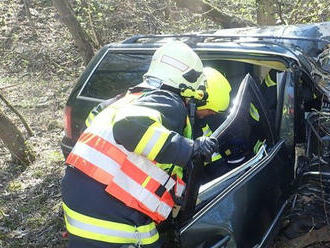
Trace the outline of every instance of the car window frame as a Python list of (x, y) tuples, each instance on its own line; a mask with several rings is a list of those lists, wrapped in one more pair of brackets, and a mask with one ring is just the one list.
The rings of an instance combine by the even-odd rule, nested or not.
[[(214, 58), (225, 60), (232, 60), (240, 62), (240, 59), (247, 60), (246, 62), (247, 64), (249, 59), (252, 65), (254, 61), (278, 61), (286, 67), (290, 64), (288, 60), (297, 59), (291, 54), (282, 53), (276, 52), (271, 52), (264, 50), (256, 50), (251, 48), (242, 48), (236, 43), (232, 44), (233, 47), (231, 49), (227, 46), (220, 48), (215, 47), (216, 43), (211, 45), (207, 43), (192, 48), (201, 56), (202, 60), (204, 59), (203, 54), (208, 53), (212, 53), (216, 54)], [(158, 44), (158, 46), (150, 47), (141, 47), (123, 44), (117, 47), (109, 46), (107, 49), (94, 66), (90, 71), (88, 76), (84, 81), (76, 97), (77, 99), (91, 101), (100, 103), (104, 100), (92, 97), (83, 96), (82, 93), (88, 82), (98, 67), (109, 52), (120, 53), (137, 53), (152, 55), (154, 52), (161, 44)], [(260, 65), (260, 64), (256, 62), (256, 65)], [(259, 46), (261, 44), (256, 44)], [(250, 42), (249, 45), (251, 47)]]
[[(289, 108), (295, 108), (295, 85), (296, 73), (298, 72), (286, 70), (284, 73), (277, 89), (278, 91), (278, 96), (276, 114), (276, 123), (275, 129), (276, 135), (280, 140), (281, 138), (285, 139), (289, 149), (293, 149), (294, 145), (294, 135), (292, 135), (292, 137), (287, 138), (287, 135), (283, 134), (285, 133), (289, 133), (289, 128), (285, 125), (289, 123), (284, 123), (283, 118), (284, 107)], [(288, 90), (289, 87), (293, 88), (292, 96), (293, 98), (293, 102), (289, 104), (287, 96), (285, 94)], [(295, 130), (294, 119), (294, 115), (289, 115), (291, 116), (287, 116), (291, 119), (293, 126), (294, 124), (293, 130)]]

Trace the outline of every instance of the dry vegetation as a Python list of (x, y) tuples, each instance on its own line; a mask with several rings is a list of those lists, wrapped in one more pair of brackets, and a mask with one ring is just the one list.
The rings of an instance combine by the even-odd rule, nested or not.
[[(60, 150), (60, 140), (63, 130), (62, 117), (63, 107), (69, 88), (64, 85), (70, 82), (61, 80), (48, 82), (40, 79), (29, 83), (30, 85), (25, 84), (7, 89), (5, 93), (7, 97), (18, 110), (23, 113), (34, 132), (34, 136), (27, 140), (29, 144), (33, 149), (36, 154), (37, 160), (28, 167), (12, 163), (8, 151), (1, 146), (0, 149), (1, 158), (0, 165), (0, 238), (1, 240), (0, 247), (65, 247), (59, 245), (64, 242), (60, 235), (63, 230), (63, 222), (60, 209), (60, 181), (64, 171), (63, 157)], [(17, 82), (8, 77), (2, 86)], [(19, 124), (19, 122), (9, 112), (8, 114)]]

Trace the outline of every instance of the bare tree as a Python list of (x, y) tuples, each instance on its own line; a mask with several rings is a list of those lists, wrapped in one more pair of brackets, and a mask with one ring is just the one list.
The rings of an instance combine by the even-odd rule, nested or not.
[(83, 58), (85, 65), (87, 64), (94, 55), (93, 47), (92, 47), (89, 36), (87, 34), (82, 28), (80, 24), (77, 20), (69, 3), (67, 0), (53, 0), (53, 4), (58, 11), (59, 15), (60, 15), (63, 22), (68, 28), (72, 36), (74, 41), (78, 48), (79, 52)]

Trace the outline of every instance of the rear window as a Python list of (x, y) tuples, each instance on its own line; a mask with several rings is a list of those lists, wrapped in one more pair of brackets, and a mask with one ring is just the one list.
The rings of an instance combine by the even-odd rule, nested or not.
[(144, 73), (147, 71), (150, 64), (151, 59), (151, 55), (132, 54), (118, 53), (108, 52), (104, 57), (101, 62), (96, 69), (89, 78), (87, 82), (84, 86), (79, 96), (100, 99), (107, 99), (125, 91), (130, 87), (142, 82)]

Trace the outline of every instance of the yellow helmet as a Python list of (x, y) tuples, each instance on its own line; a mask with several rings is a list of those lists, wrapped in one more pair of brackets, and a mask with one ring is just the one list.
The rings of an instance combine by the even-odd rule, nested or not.
[(204, 105), (200, 106), (197, 108), (198, 110), (207, 109), (211, 110), (215, 112), (225, 111), (228, 107), (229, 106), (230, 98), (231, 87), (227, 79), (218, 71), (217, 70), (210, 67), (206, 67), (202, 70), (206, 77), (206, 81), (205, 85), (208, 96)]

